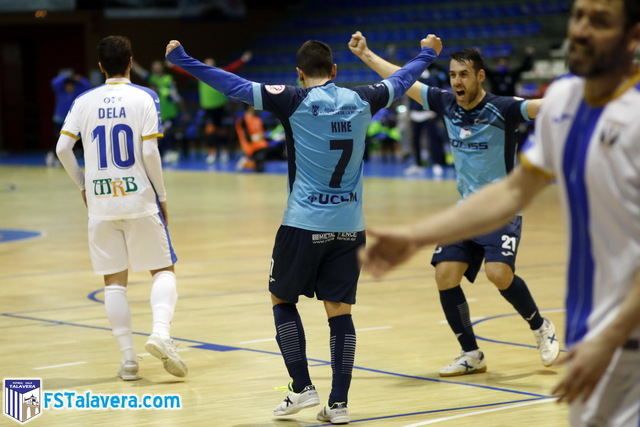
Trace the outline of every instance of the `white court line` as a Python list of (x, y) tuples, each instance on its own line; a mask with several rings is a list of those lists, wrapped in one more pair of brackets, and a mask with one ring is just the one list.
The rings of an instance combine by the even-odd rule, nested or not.
[[(276, 342), (275, 338), (264, 338), (260, 339), (256, 339), (238, 342), (238, 344), (239, 344), (243, 345), (248, 344), (267, 342)], [(385, 330), (393, 328), (390, 326), (377, 326), (375, 327), (370, 327), (366, 328), (356, 329), (356, 332), (362, 332), (380, 330)]]
[(76, 362), (72, 362), (54, 365), (50, 365), (32, 368), (34, 370), (41, 370), (58, 368), (63, 367), (79, 365), (88, 363), (85, 361), (80, 361)]
[(489, 413), (510, 409), (522, 407), (535, 405), (545, 403), (555, 402), (557, 398), (548, 398), (539, 400), (519, 403), (495, 408), (478, 411), (462, 414), (434, 419), (411, 424), (406, 425), (403, 427), (419, 427), (462, 418), (472, 416)]
[(265, 338), (261, 339), (257, 339), (239, 342), (238, 344), (248, 344), (265, 342), (276, 341), (275, 338)]

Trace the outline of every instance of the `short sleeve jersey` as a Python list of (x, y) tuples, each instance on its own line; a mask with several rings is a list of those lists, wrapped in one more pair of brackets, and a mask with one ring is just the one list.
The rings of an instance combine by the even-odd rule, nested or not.
[(527, 112), (527, 101), (521, 98), (496, 96), (488, 93), (478, 105), (469, 111), (457, 105), (454, 93), (424, 84), (421, 94), (423, 107), (443, 116), (454, 158), (457, 180), (457, 187), (460, 195), (464, 198), (477, 191), (484, 186), (505, 177), (514, 167), (518, 138), (518, 126), (529, 119)]

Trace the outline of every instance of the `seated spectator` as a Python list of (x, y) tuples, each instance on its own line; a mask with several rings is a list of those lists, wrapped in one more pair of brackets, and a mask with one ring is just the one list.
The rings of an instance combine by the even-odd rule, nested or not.
[(239, 143), (244, 155), (238, 163), (238, 169), (254, 170), (257, 172), (264, 172), (264, 162), (269, 159), (282, 159), (281, 148), (282, 144), (278, 142), (271, 144), (267, 140), (262, 119), (257, 115), (253, 106), (247, 106), (245, 112), (236, 120), (235, 125)]

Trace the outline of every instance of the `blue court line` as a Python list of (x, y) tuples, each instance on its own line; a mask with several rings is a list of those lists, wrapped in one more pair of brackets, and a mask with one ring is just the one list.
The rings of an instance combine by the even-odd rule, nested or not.
[(102, 304), (104, 304), (104, 300), (98, 299), (97, 296), (100, 293), (104, 292), (104, 288), (100, 288), (96, 290), (91, 292), (87, 295), (87, 298), (92, 301)]
[[(514, 342), (506, 341), (483, 337), (476, 334), (476, 339), (483, 341), (488, 342), (519, 347), (531, 349), (538, 349), (535, 345), (526, 344)], [(515, 316), (519, 316), (519, 313), (509, 313), (507, 314), (503, 314), (485, 317), (472, 322), (472, 326), (491, 320)], [(103, 288), (94, 291), (88, 294), (87, 298), (95, 302), (100, 303), (104, 303), (104, 301), (97, 298), (96, 295), (103, 292)], [(561, 348), (560, 352), (566, 352), (567, 350)]]
[[(454, 407), (441, 409), (420, 411), (383, 416), (358, 419), (349, 421), (352, 423), (357, 423), (371, 421), (376, 421), (397, 418), (420, 415), (439, 413), (453, 411), (460, 411), (470, 409), (484, 408), (489, 407), (528, 402), (542, 400), (546, 399), (543, 397), (541, 398), (525, 399), (492, 403), (473, 405), (461, 407)], [(308, 425), (305, 427), (317, 427), (332, 426), (330, 422), (325, 424), (316, 424)]]
[[(541, 398), (546, 398), (551, 396), (534, 393), (504, 388), (472, 383), (459, 382), (434, 378), (411, 375), (376, 369), (359, 366), (354, 366), (354, 369), (369, 372), (410, 379), (477, 388), (494, 391), (497, 391)], [(174, 337), (174, 341), (196, 344), (191, 348), (222, 352), (239, 350), (256, 353), (272, 355), (282, 357), (280, 352), (223, 345), (185, 338)], [(47, 319), (29, 316), (20, 315), (9, 313), (0, 313), (3, 316), (13, 318), (43, 322), (50, 324), (78, 327), (97, 330), (108, 331), (112, 330), (107, 327), (88, 325), (79, 323)], [(330, 364), (330, 361), (312, 358), (308, 358), (309, 362), (326, 364)], [(149, 336), (148, 333), (133, 331), (132, 334), (140, 336)]]
[[(508, 345), (520, 347), (533, 349), (537, 349), (537, 347), (533, 345), (512, 342), (493, 339), (480, 336), (476, 334), (476, 339), (492, 343)], [(509, 313), (507, 314), (503, 314), (485, 317), (472, 322), (472, 326), (491, 320), (515, 316), (519, 316), (519, 313)], [(567, 352), (567, 350), (561, 347), (560, 352)], [(558, 310), (557, 308), (552, 310)], [(545, 312), (542, 309), (541, 312)]]
[[(91, 329), (107, 331), (111, 332), (111, 328), (64, 321), (54, 320), (21, 315), (10, 313), (0, 313), (3, 316), (13, 318), (36, 321), (57, 325), (70, 326)], [(197, 344), (193, 348), (201, 348), (209, 350), (225, 352), (228, 351), (243, 350), (242, 348), (230, 346), (221, 345), (195, 340), (184, 338), (174, 338), (175, 341)], [(144, 336), (148, 336), (151, 334), (142, 332), (132, 331), (133, 335)]]

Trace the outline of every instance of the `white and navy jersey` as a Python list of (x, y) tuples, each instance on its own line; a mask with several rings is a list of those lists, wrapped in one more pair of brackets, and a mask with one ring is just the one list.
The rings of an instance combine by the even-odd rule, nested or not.
[(389, 84), (383, 83), (351, 89), (339, 87), (331, 82), (312, 88), (260, 85), (254, 90), (254, 105), (256, 109), (272, 111), (284, 125), (287, 143), (289, 187), (288, 203), (283, 220), (284, 225), (315, 231), (351, 232), (365, 230), (362, 209), (362, 174), (366, 132), (372, 116), (390, 102)]
[(147, 176), (142, 157), (142, 144), (144, 140), (162, 137), (162, 127), (159, 114), (159, 99), (155, 92), (147, 88), (131, 84), (128, 79), (120, 78), (107, 79), (105, 84), (84, 93), (77, 98), (66, 117), (61, 133), (77, 139), (82, 138), (85, 168), (85, 184), (89, 218), (111, 220), (142, 217), (158, 212), (156, 193)]
[[(564, 77), (552, 84), (546, 95), (544, 104), (537, 119), (535, 137), (527, 142), (522, 160), (525, 167), (537, 168), (555, 177), (560, 186), (570, 232), (570, 240), (566, 303), (566, 342), (570, 346), (599, 332), (613, 319), (633, 284), (633, 276), (640, 268), (640, 123), (637, 116), (640, 103), (640, 74), (604, 106), (590, 106), (584, 100), (584, 79), (573, 76)], [(640, 328), (632, 332), (632, 338), (640, 338)]]
[(504, 178), (514, 168), (519, 125), (529, 119), (527, 112), (527, 102), (523, 98), (498, 96), (488, 93), (478, 105), (468, 111), (458, 105), (452, 92), (425, 85), (421, 89), (422, 104), (425, 109), (431, 110), (443, 116), (451, 146), (455, 164), (457, 188), (463, 199), (484, 186)]

